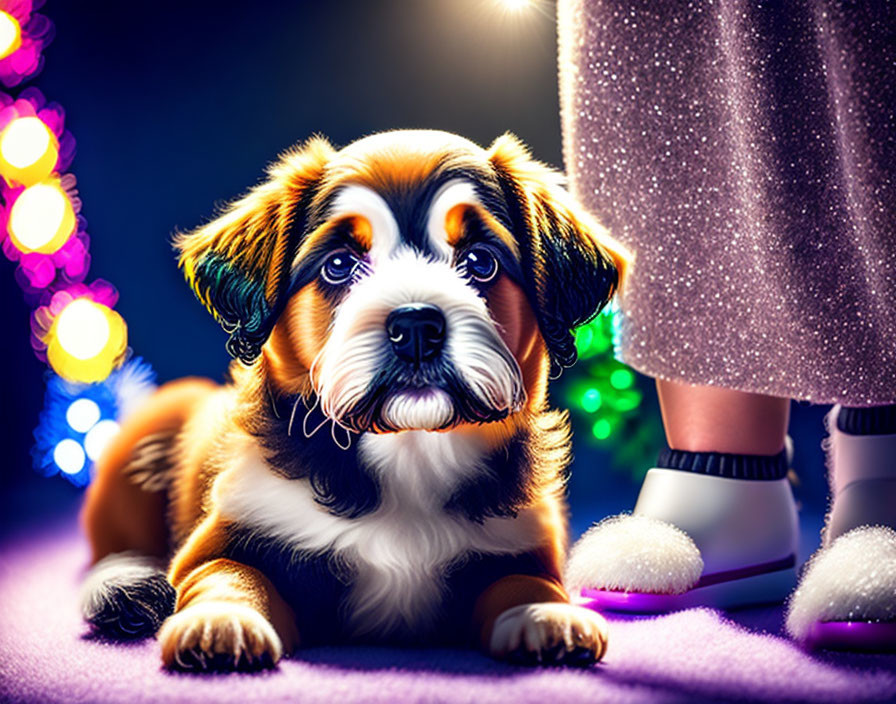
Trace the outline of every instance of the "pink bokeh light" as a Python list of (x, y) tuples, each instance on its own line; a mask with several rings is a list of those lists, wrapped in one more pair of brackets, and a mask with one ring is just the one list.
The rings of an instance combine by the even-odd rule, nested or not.
[(44, 60), (43, 51), (56, 35), (53, 23), (45, 16), (34, 12), (44, 4), (42, 0), (0, 0), (0, 9), (8, 13), (18, 21), (21, 27), (21, 45), (10, 55), (0, 60), (0, 82), (8, 88), (14, 87), (36, 75), (42, 68)]

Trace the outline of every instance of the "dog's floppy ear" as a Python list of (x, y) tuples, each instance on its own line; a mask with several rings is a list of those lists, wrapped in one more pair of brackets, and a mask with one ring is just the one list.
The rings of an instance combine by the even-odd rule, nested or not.
[(572, 330), (595, 316), (609, 300), (619, 285), (626, 258), (624, 249), (610, 238), (607, 233), (564, 189), (562, 175), (545, 165), (533, 160), (525, 146), (509, 133), (498, 138), (489, 148), (489, 159), (502, 189), (515, 236), (519, 245), (525, 290), (533, 305), (550, 356), (553, 376), (574, 363), (577, 357)]
[(315, 137), (304, 144), (285, 153), (267, 171), (267, 179), (224, 209), (216, 219), (192, 232), (177, 236), (175, 246), (180, 252), (179, 263), (198, 298), (231, 335), (226, 348), (231, 355), (248, 364), (257, 357), (274, 324), (282, 306), (291, 263), (303, 235), (306, 210), (325, 167), (334, 152), (326, 140)]

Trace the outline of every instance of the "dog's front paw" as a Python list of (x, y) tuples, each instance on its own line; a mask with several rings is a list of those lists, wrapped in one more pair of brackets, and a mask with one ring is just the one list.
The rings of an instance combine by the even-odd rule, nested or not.
[(517, 664), (536, 665), (553, 665), (558, 664), (588, 666), (601, 658), (605, 652), (607, 643), (607, 624), (604, 618), (589, 609), (565, 603), (535, 603), (513, 607), (503, 612), (495, 622), (489, 646), (489, 652), (494, 658), (505, 659)]
[(271, 623), (251, 606), (230, 602), (221, 601), (195, 604), (178, 612), (166, 620), (158, 635), (165, 667), (184, 670), (254, 670), (273, 667), (281, 657), (282, 651), (281, 641)]

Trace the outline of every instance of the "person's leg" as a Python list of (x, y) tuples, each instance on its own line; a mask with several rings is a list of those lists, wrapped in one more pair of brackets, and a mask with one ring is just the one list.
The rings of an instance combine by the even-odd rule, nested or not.
[(671, 449), (693, 452), (708, 452), (755, 455), (775, 455), (784, 449), (789, 413), (789, 399), (775, 397), (716, 387), (698, 386), (661, 380), (657, 380), (657, 388), (667, 441)]
[[(574, 587), (585, 587), (603, 607), (624, 610), (662, 610), (700, 604), (728, 606), (782, 600), (793, 587), (798, 536), (796, 508), (787, 478), (788, 464), (785, 445), (790, 400), (720, 388), (658, 380), (658, 392), (669, 448), (661, 453), (656, 466), (648, 471), (632, 515), (623, 515), (596, 525), (572, 551), (569, 571)], [(630, 593), (650, 596), (635, 599)]]

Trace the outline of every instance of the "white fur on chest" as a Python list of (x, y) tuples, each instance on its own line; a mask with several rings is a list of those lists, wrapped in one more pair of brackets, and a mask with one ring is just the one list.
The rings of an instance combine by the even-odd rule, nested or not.
[(448, 564), (467, 553), (503, 554), (523, 552), (536, 547), (543, 537), (536, 512), (524, 510), (515, 518), (490, 518), (480, 524), (442, 510), (445, 502), (464, 479), (487, 470), (481, 465), (483, 453), (475, 439), (444, 432), (409, 431), (397, 434), (361, 436), (358, 456), (378, 479), (381, 491), (381, 503), (374, 512), (352, 520), (332, 515), (316, 502), (307, 480), (289, 480), (272, 472), (253, 444), (240, 465), (223, 475), (214, 490), (222, 515), (293, 546), (296, 551), (333, 552), (355, 575), (348, 604), (349, 617), (357, 635), (386, 634), (397, 629), (424, 630), (433, 621), (442, 596), (441, 574)]

